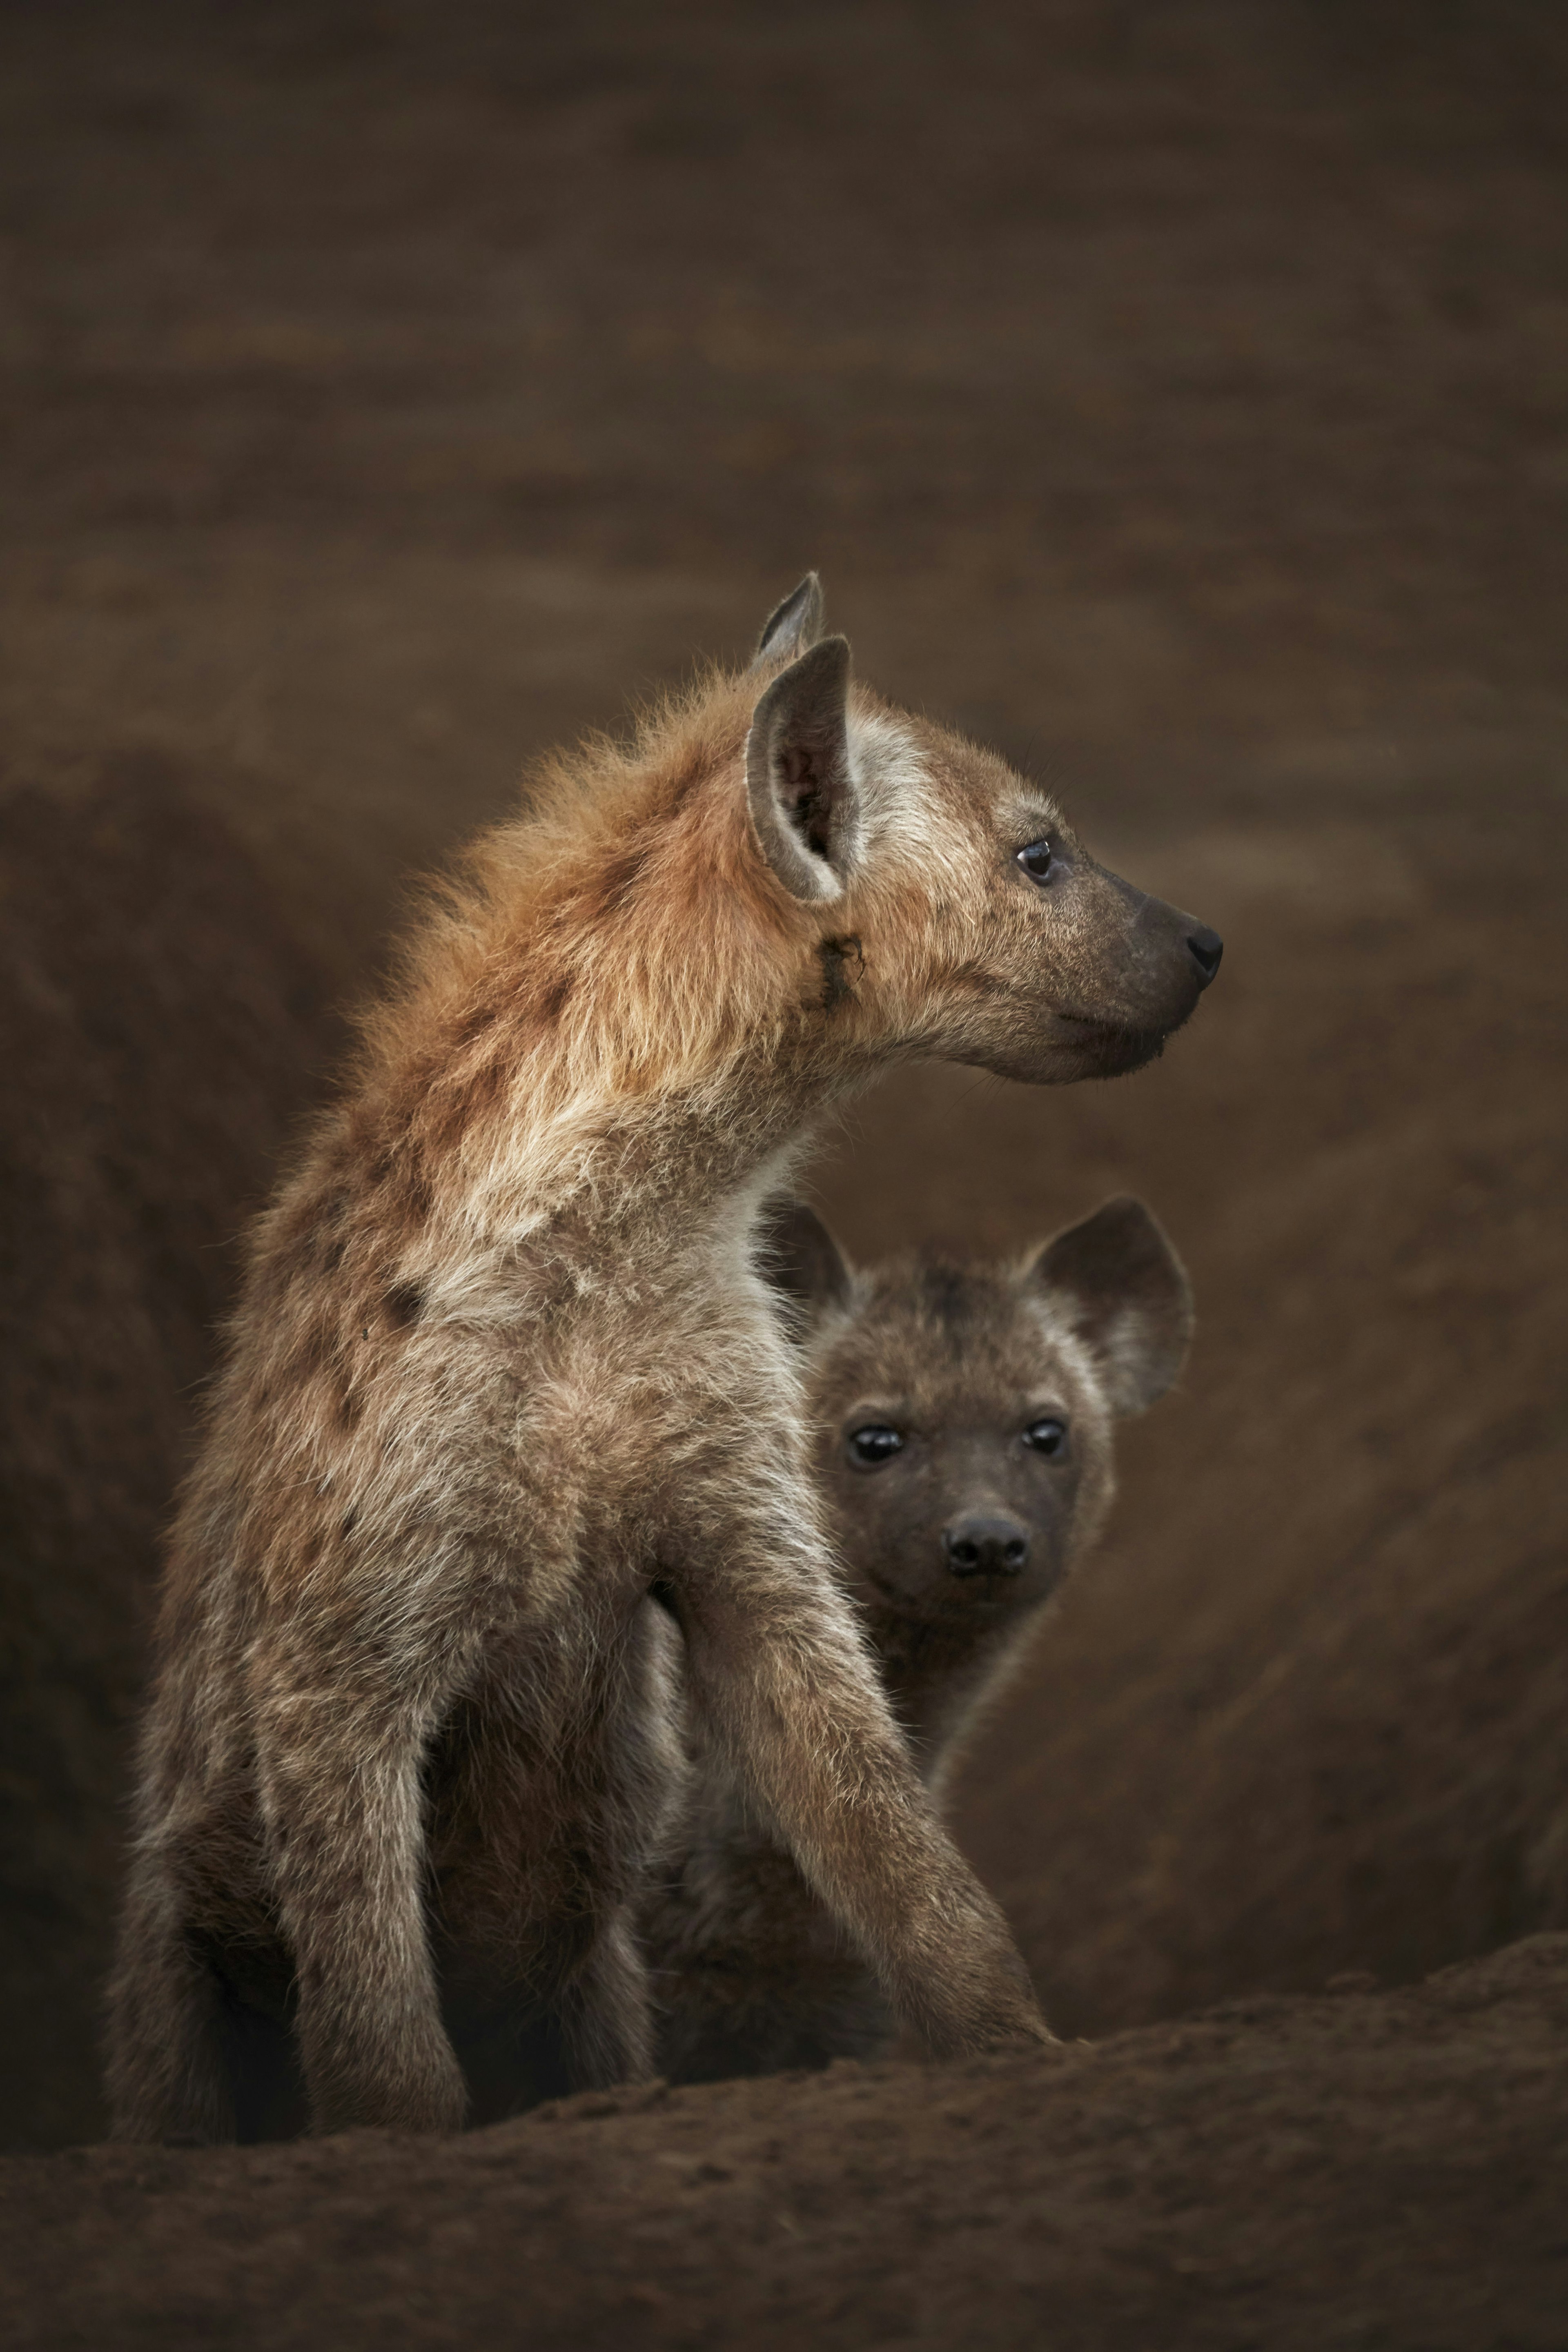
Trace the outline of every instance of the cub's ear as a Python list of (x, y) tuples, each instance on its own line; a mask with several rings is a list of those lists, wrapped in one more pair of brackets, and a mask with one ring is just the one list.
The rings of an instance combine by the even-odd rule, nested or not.
[(815, 1213), (802, 1202), (780, 1198), (764, 1205), (755, 1234), (755, 1256), (760, 1273), (805, 1319), (812, 1319), (828, 1307), (847, 1302), (852, 1281), (851, 1272), (833, 1236)]
[(795, 657), (816, 644), (823, 635), (825, 625), (825, 601), (820, 578), (814, 570), (774, 608), (763, 627), (752, 665), (753, 668)]
[(1182, 1370), (1194, 1325), (1192, 1293), (1184, 1267), (1153, 1216), (1139, 1200), (1123, 1195), (1110, 1201), (1088, 1219), (1058, 1234), (1041, 1250), (1028, 1272), (1100, 1362), (1110, 1407), (1119, 1415), (1141, 1414), (1167, 1391)]
[(849, 766), (847, 714), (850, 656), (847, 639), (832, 635), (813, 646), (773, 679), (755, 707), (746, 751), (747, 789), (752, 822), (764, 857), (784, 887), (799, 901), (818, 902), (837, 897), (856, 856), (859, 827), (856, 793)]

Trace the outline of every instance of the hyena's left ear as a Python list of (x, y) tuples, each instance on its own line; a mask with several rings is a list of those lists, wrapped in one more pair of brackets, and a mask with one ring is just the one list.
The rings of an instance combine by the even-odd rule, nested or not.
[(804, 1318), (813, 1318), (826, 1307), (847, 1303), (852, 1284), (851, 1271), (831, 1233), (811, 1209), (798, 1201), (783, 1198), (765, 1203), (755, 1231), (755, 1257), (760, 1273)]
[(796, 656), (820, 640), (826, 625), (825, 598), (819, 575), (813, 570), (773, 610), (763, 627), (752, 665), (755, 668)]
[(1140, 1200), (1123, 1195), (1108, 1202), (1089, 1218), (1058, 1234), (1041, 1250), (1029, 1273), (1099, 1361), (1111, 1410), (1121, 1416), (1142, 1413), (1168, 1391), (1183, 1369), (1194, 1323), (1192, 1291), (1184, 1269), (1160, 1226)]
[(752, 823), (763, 856), (784, 888), (796, 899), (811, 904), (837, 898), (857, 853), (859, 828), (856, 793), (849, 764), (847, 712), (850, 656), (847, 640), (836, 635), (816, 644), (775, 677), (755, 706), (746, 750), (747, 789)]

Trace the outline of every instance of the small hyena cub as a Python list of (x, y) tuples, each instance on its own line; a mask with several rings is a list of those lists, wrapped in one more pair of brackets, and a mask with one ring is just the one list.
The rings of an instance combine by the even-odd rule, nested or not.
[[(775, 1278), (802, 1329), (815, 1469), (842, 1570), (922, 1779), (939, 1790), (981, 1709), (1025, 1657), (1047, 1601), (1100, 1533), (1112, 1494), (1113, 1420), (1150, 1407), (1177, 1378), (1190, 1340), (1191, 1297), (1182, 1266), (1146, 1208), (1116, 1199), (1018, 1265), (908, 1260), (852, 1275), (821, 1223), (805, 1207), (784, 1208), (763, 1231)], [(895, 2021), (874, 1979), (719, 1760), (700, 1757), (680, 1866), (649, 1904), (648, 1942), (663, 2012), (662, 2066), (673, 2080), (700, 2080), (824, 2064), (885, 2047)]]

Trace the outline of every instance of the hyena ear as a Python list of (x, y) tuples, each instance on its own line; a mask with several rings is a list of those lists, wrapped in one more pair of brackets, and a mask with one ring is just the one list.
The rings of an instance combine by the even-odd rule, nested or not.
[(814, 570), (776, 606), (765, 623), (759, 638), (752, 667), (764, 667), (781, 659), (793, 659), (820, 640), (825, 627), (825, 598), (819, 576)]
[(1158, 1223), (1140, 1200), (1125, 1195), (1108, 1202), (1089, 1218), (1058, 1234), (1041, 1250), (1028, 1272), (1100, 1362), (1110, 1407), (1119, 1415), (1141, 1414), (1167, 1391), (1181, 1372), (1194, 1331), (1193, 1297), (1185, 1271)]
[(847, 711), (850, 656), (847, 639), (835, 635), (816, 644), (775, 677), (755, 706), (746, 750), (747, 791), (752, 824), (764, 857), (785, 889), (797, 900), (811, 903), (837, 898), (856, 851), (858, 831), (857, 799), (849, 765)]
[(759, 1272), (806, 1319), (811, 1319), (828, 1307), (847, 1303), (852, 1282), (850, 1270), (832, 1234), (811, 1209), (798, 1201), (781, 1199), (765, 1204), (755, 1232), (755, 1253)]

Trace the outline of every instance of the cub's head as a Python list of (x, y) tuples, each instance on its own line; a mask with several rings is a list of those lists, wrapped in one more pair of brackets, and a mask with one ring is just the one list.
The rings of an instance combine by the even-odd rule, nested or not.
[(799, 1203), (780, 1203), (764, 1219), (759, 1262), (783, 1296), (804, 1342), (816, 1474), (852, 1588), (872, 1615), (979, 1630), (1038, 1607), (1100, 1530), (1113, 1491), (1113, 1422), (1150, 1407), (1178, 1377), (1190, 1343), (1193, 1303), (1184, 1272), (1156, 1222), (1138, 1200), (1117, 1198), (1016, 1265), (909, 1259), (853, 1272), (820, 1219)]
[(1035, 1082), (1057, 1083), (1129, 1071), (1152, 1058), (1189, 1015), (1218, 969), (1223, 943), (1205, 925), (1111, 874), (1090, 856), (1048, 794), (1002, 760), (929, 721), (893, 709), (852, 682), (845, 638), (826, 635), (821, 586), (812, 573), (768, 620), (754, 663), (758, 691), (746, 747), (746, 793), (752, 841), (774, 883), (812, 927), (824, 976), (824, 1003), (847, 1050), (921, 1052)]

